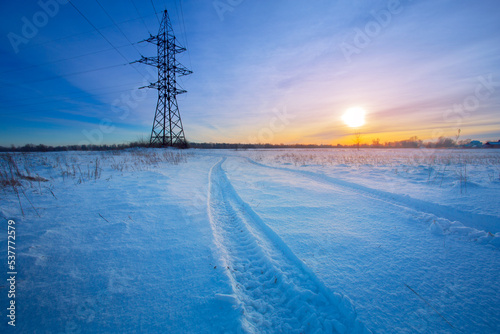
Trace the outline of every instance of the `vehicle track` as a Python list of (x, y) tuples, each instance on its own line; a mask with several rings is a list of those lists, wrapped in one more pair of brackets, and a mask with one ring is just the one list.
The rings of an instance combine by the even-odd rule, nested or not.
[(363, 324), (356, 319), (356, 313), (349, 299), (339, 294), (333, 294), (316, 276), (262, 220), (238, 195), (221, 166), (227, 158), (223, 158), (210, 169), (209, 180), (208, 211), (216, 245), (223, 264), (232, 286), (233, 296), (241, 311), (241, 323), (243, 331), (252, 333), (370, 333)]
[(324, 184), (328, 184), (349, 189), (363, 196), (390, 204), (404, 209), (408, 209), (446, 219), (450, 221), (458, 221), (468, 227), (481, 231), (496, 233), (500, 231), (500, 217), (489, 215), (463, 211), (458, 209), (414, 198), (407, 195), (402, 195), (371, 188), (362, 185), (310, 171), (302, 171), (284, 167), (278, 167), (266, 165), (255, 161), (249, 158), (244, 158), (250, 163), (260, 167), (290, 172)]

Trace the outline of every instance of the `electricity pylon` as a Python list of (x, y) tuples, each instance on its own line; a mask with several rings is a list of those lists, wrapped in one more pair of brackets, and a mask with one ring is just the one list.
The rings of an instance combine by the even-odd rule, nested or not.
[(150, 36), (150, 37), (144, 41), (157, 45), (157, 51), (158, 55), (155, 57), (143, 57), (138, 62), (154, 66), (158, 68), (158, 81), (139, 88), (156, 88), (158, 91), (158, 100), (152, 130), (150, 142), (150, 146), (167, 146), (186, 147), (187, 143), (185, 137), (176, 96), (188, 92), (177, 87), (176, 75), (182, 76), (191, 74), (192, 72), (179, 63), (176, 59), (176, 55), (187, 50), (178, 44), (175, 37), (172, 26), (167, 10), (165, 10), (163, 16), (157, 36)]

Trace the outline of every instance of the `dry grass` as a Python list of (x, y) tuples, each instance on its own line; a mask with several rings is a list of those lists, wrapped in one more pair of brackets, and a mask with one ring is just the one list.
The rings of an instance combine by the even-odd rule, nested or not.
[(447, 150), (425, 149), (395, 149), (391, 150), (365, 149), (359, 151), (346, 149), (325, 150), (268, 151), (264, 153), (256, 152), (255, 159), (266, 164), (305, 166), (313, 165), (328, 168), (344, 167), (353, 168), (378, 168), (395, 174), (401, 177), (410, 177), (425, 176), (427, 182), (442, 187), (446, 179), (448, 183), (456, 181), (461, 194), (467, 193), (471, 180), (480, 177), (495, 183), (500, 180), (500, 152), (480, 150)]
[[(465, 164), (475, 166), (500, 166), (500, 154), (491, 154), (466, 151), (459, 151), (455, 150), (447, 152), (430, 149), (412, 150), (390, 150), (392, 151), (369, 149), (359, 151), (355, 150), (303, 151), (280, 153), (276, 152), (272, 159), (277, 163), (287, 163), (295, 165), (303, 165), (314, 164), (324, 166), (346, 165), (356, 167), (366, 165), (378, 167), (407, 165), (405, 166), (419, 166), (452, 165)], [(259, 155), (256, 160), (266, 160), (273, 154)]]
[[(88, 182), (96, 182), (102, 178), (103, 173), (108, 174), (107, 181), (111, 179), (113, 175), (121, 174), (126, 171), (134, 172), (147, 170), (168, 165), (176, 165), (187, 162), (188, 154), (182, 151), (155, 149), (141, 149), (124, 151), (98, 152), (14, 153), (0, 154), (0, 191), (9, 192), (16, 194), (22, 214), (24, 215), (23, 201), (39, 215), (38, 211), (30, 199), (34, 194), (42, 195), (47, 194), (57, 200), (54, 190), (54, 185), (61, 179), (63, 183), (70, 182), (81, 184)], [(38, 175), (32, 171), (41, 172), (43, 176)]]
[[(79, 184), (100, 179), (104, 170), (119, 172), (148, 170), (164, 164), (176, 165), (187, 162), (188, 152), (158, 149), (140, 149), (138, 150), (103, 152), (67, 153), (37, 153), (5, 154), (1, 155), (0, 164), (0, 186), (5, 189), (12, 186), (19, 187), (23, 186), (23, 182), (27, 180), (26, 187), (33, 187), (36, 182), (41, 190), (40, 183), (61, 177), (65, 182), (69, 180)], [(33, 173), (32, 170), (40, 170), (43, 166), (49, 177), (43, 177)]]

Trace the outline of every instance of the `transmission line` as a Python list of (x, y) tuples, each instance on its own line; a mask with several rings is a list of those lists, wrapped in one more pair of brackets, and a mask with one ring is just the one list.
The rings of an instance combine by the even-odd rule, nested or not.
[[(114, 88), (137, 85), (136, 84), (138, 83), (128, 83), (126, 84), (109, 86), (105, 86), (100, 88), (94, 89), (89, 89), (85, 92), (102, 91), (103, 88), (104, 89)], [(45, 94), (42, 98), (50, 98), (65, 97), (72, 96), (76, 94), (79, 96), (80, 92), (71, 92), (73, 93), (59, 94), (45, 96)], [(40, 97), (31, 97), (26, 98), (22, 97), (23, 102), (24, 101), (28, 100), (36, 100), (40, 99)], [(20, 99), (18, 97), (14, 100), (0, 101), (3, 103), (16, 102)], [(9, 106), (7, 107), (11, 107), (13, 106)]]
[(136, 89), (129, 89), (125, 90), (119, 90), (111, 91), (99, 94), (87, 94), (87, 93), (80, 95), (69, 97), (62, 98), (57, 100), (48, 101), (32, 103), (28, 104), (22, 104), (7, 106), (2, 106), (3, 109), (12, 108), (24, 107), (28, 106), (44, 104), (55, 103), (67, 100), (71, 100), (75, 98), (84, 97), (105, 96), (105, 95), (117, 93), (129, 91), (133, 91)]
[[(7, 113), (0, 113), (0, 116), (7, 116), (17, 114), (33, 113), (51, 111), (59, 111), (52, 108), (50, 109), (44, 109), (40, 110), (40, 109), (24, 111), (19, 111)], [(89, 94), (86, 96), (82, 95), (81, 97), (86, 97), (103, 96), (109, 94), (115, 93), (130, 92), (135, 91), (138, 89), (134, 88), (132, 89), (128, 89), (115, 91), (101, 94)], [(73, 98), (62, 99), (58, 101), (51, 101), (40, 103), (39, 104), (55, 103), (60, 102), (64, 102), (64, 100), (74, 100), (74, 96)], [(83, 101), (79, 101), (78, 102), (83, 103), (90, 104), (88, 103)], [(11, 106), (7, 107), (5, 108), (11, 108), (9, 107)], [(30, 105), (25, 105), (28, 106)]]
[(182, 0), (179, 0), (179, 4), (180, 6), (182, 19), (183, 29), (184, 36), (187, 50), (188, 57), (189, 59), (190, 66), (192, 69), (191, 59), (189, 49), (188, 41), (187, 37), (185, 24), (183, 10), (182, 4)]
[(151, 35), (151, 33), (145, 22), (141, 16), (137, 7), (133, 0), (130, 0), (130, 1), (135, 9), (137, 13), (141, 19), (141, 20), (149, 34)]
[[(122, 66), (131, 65), (127, 57), (118, 49), (129, 45), (118, 46), (120, 47), (115, 46), (92, 22), (72, 1), (68, 1), (71, 5), (85, 20), (111, 47), (110, 49), (102, 50), (91, 52), (85, 54), (47, 62), (41, 64), (29, 66), (24, 68), (5, 71), (0, 73), (8, 73), (45, 65), (83, 57), (111, 50), (115, 51), (128, 63), (122, 64), (114, 65), (93, 69), (64, 74), (32, 81), (18, 83), (18, 85), (23, 85), (52, 80), (60, 78), (108, 69)], [(114, 25), (139, 54), (142, 55), (135, 45), (136, 43), (131, 42), (130, 40), (109, 13), (98, 0), (95, 0)], [(67, 98), (60, 99), (55, 101), (48, 101), (40, 103), (36, 103), (20, 105), (8, 106), (5, 108), (16, 108), (49, 103), (56, 103), (73, 99), (81, 96), (67, 97), (69, 95), (63, 95)], [(130, 90), (125, 90), (113, 91), (101, 94), (89, 94), (83, 95), (80, 97), (88, 97), (106, 95), (121, 92), (134, 91), (129, 89)], [(86, 34), (90, 32), (85, 32), (49, 41), (35, 45), (37, 46), (52, 42), (69, 38), (74, 36)], [(141, 16), (135, 3), (131, 0), (132, 3), (140, 19), (148, 31), (150, 32), (143, 18), (148, 16)], [(151, 3), (155, 12), (155, 16), (159, 22), (159, 19), (153, 1), (151, 0)], [(136, 68), (132, 66), (135, 71), (145, 79), (147, 78)], [(125, 21), (124, 21), (127, 22), (138, 19), (137, 18)], [(21, 112), (21, 113), (34, 112), (34, 110), (32, 111)], [(8, 114), (2, 113), (1, 115), (10, 115)], [(17, 114), (18, 112), (12, 113)]]
[[(88, 56), (100, 53), (110, 51), (115, 49), (114, 48), (110, 48), (93, 52), (92, 52), (81, 55), (65, 58), (52, 61), (46, 62), (40, 64), (32, 65), (26, 67), (14, 69), (2, 72), (0, 72), (0, 74), (11, 73), (11, 72), (22, 71), (27, 69), (31, 69), (36, 67), (40, 67), (46, 65), (64, 61), (71, 60)], [(121, 46), (116, 47), (118, 48), (122, 48), (130, 46), (128, 45), (123, 45)], [(137, 44), (139, 43), (134, 43)]]
[[(71, 0), (67, 0), (83, 18), (97, 31), (106, 42), (112, 46), (121, 57), (127, 61), (127, 63), (131, 63), (130, 62), (113, 44), (109, 41), (109, 39), (104, 36), (101, 32), (85, 15), (75, 6)], [(133, 66), (132, 67), (136, 72), (144, 78), (146, 77)]]
[(142, 56), (142, 54), (137, 48), (135, 45), (137, 43), (133, 43), (126, 35), (120, 27), (119, 27), (111, 16), (101, 4), (99, 1), (100, 0), (95, 0), (101, 8), (111, 21), (114, 25), (120, 32), (125, 38), (129, 43), (129, 44), (133, 46), (136, 51)]
[[(41, 43), (26, 45), (28, 46), (23, 47), (23, 49), (26, 49), (36, 47), (54, 42), (56, 42), (67, 39), (82, 35), (85, 35), (94, 32), (94, 30), (90, 30), (92, 31), (87, 31), (59, 38), (53, 39)], [(154, 15), (156, 14), (150, 14), (152, 15), (147, 15), (138, 17), (131, 19), (126, 20), (119, 22), (118, 23), (118, 24), (122, 24), (140, 19), (143, 20), (143, 18), (149, 17)], [(110, 26), (105, 26), (100, 28), (100, 29), (104, 29), (112, 27), (112, 25), (108, 25)]]
[[(42, 79), (26, 82), (16, 83), (16, 85), (21, 85), (35, 83), (46, 81), (48, 81), (70, 76), (83, 74), (97, 71), (104, 70), (117, 67), (129, 65), (129, 63), (122, 63), (124, 64), (112, 65), (95, 69), (88, 70), (70, 73), (67, 74), (54, 76)], [(6, 87), (11, 85), (10, 83), (9, 85), (5, 85), (1, 86), (0, 87)]]
[(157, 19), (159, 24), (161, 25), (160, 19), (159, 18), (157, 14), (157, 12), (155, 6), (153, 2), (153, 0), (151, 0), (151, 3), (155, 13)]

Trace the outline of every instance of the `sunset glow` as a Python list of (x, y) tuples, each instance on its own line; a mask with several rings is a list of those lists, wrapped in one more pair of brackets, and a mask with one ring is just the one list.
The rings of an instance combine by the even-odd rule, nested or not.
[[(363, 132), (363, 142), (405, 140), (415, 136), (425, 141), (435, 141), (441, 136), (453, 138), (461, 128), (460, 140), (471, 139), (487, 141), (500, 139), (500, 90), (499, 86), (500, 38), (499, 2), (491, 0), (455, 3), (426, 1), (325, 1), (317, 3), (280, 1), (264, 2), (232, 1), (184, 2), (182, 10), (176, 1), (154, 1), (145, 2), (103, 3), (80, 1), (75, 5), (59, 5), (57, 15), (50, 15), (36, 2), (5, 2), (0, 28), (4, 37), (0, 45), (0, 53), (3, 88), (0, 100), (0, 146), (35, 144), (59, 145), (124, 143), (150, 137), (159, 91), (152, 89), (137, 90), (157, 80), (156, 69), (133, 62), (143, 56), (152, 57), (157, 54), (157, 47), (150, 43), (137, 43), (158, 32), (159, 24), (153, 6), (168, 9), (177, 41), (188, 50), (177, 55), (179, 62), (194, 72), (191, 76), (179, 76), (178, 84), (188, 92), (177, 97), (187, 141), (193, 142), (297, 144), (351, 144), (353, 130)], [(38, 27), (31, 19), (51, 16), (46, 25)]]
[(350, 108), (343, 114), (342, 119), (346, 125), (352, 128), (362, 127), (365, 123), (365, 117), (366, 113), (365, 110), (359, 107), (352, 107), (354, 108)]

